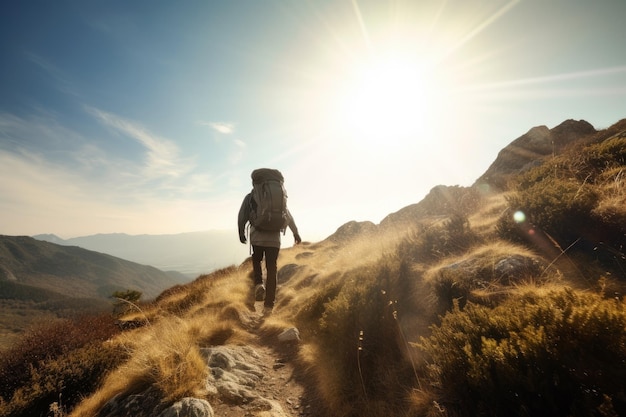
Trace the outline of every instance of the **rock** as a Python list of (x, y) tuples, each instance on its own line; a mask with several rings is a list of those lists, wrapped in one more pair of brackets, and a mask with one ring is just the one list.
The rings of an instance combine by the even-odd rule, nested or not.
[(214, 413), (210, 404), (205, 400), (188, 397), (189, 398), (184, 398), (163, 411), (158, 417), (213, 417)]
[(263, 378), (264, 374), (259, 365), (251, 361), (258, 361), (259, 355), (252, 349), (248, 347), (234, 346), (216, 346), (200, 350), (206, 359), (210, 372), (210, 377), (207, 388), (209, 392), (216, 392), (225, 401), (236, 404), (244, 404), (256, 399), (259, 395), (253, 390), (258, 382)]
[(549, 130), (546, 126), (538, 126), (531, 129), (525, 134), (516, 139), (500, 151), (494, 161), (484, 174), (477, 179), (474, 185), (486, 189), (493, 187), (497, 190), (505, 190), (509, 188), (508, 181), (511, 176), (520, 174), (540, 164), (544, 163), (546, 159), (560, 153), (571, 144), (591, 138), (596, 132), (592, 125), (585, 121), (567, 120), (554, 128)]
[(161, 400), (160, 392), (153, 388), (149, 388), (143, 392), (127, 395), (119, 394), (110, 399), (97, 414), (98, 417), (118, 417), (122, 416), (145, 417), (150, 417), (158, 414), (159, 404)]
[(512, 283), (531, 276), (536, 276), (541, 274), (541, 264), (535, 259), (515, 254), (517, 255), (511, 255), (499, 260), (494, 267), (494, 272), (496, 276), (504, 280), (505, 283)]
[(326, 240), (336, 243), (345, 243), (358, 237), (368, 236), (377, 232), (377, 226), (373, 223), (369, 221), (358, 222), (356, 221), (351, 221), (339, 227), (336, 232), (327, 238)]
[(262, 416), (273, 417), (285, 417), (289, 416), (284, 411), (281, 406), (278, 402), (274, 400), (270, 400), (266, 399), (266, 403), (270, 406), (270, 408), (267, 412), (259, 414)]
[(293, 277), (298, 270), (303, 267), (296, 264), (288, 264), (279, 269), (277, 276), (277, 284), (283, 284)]
[(300, 341), (300, 337), (298, 328), (293, 327), (285, 330), (278, 335), (278, 340), (281, 342)]
[(299, 260), (309, 258), (314, 255), (314, 252), (310, 251), (306, 251), (298, 254), (295, 256), (295, 259)]

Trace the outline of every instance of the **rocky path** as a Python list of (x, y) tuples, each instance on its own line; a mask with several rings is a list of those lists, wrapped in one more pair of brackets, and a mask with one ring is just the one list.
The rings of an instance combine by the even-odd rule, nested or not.
[(213, 376), (218, 401), (213, 400), (211, 404), (215, 417), (305, 417), (318, 416), (316, 402), (297, 369), (294, 365), (298, 348), (298, 341), (280, 341), (276, 338), (261, 338), (257, 331), (264, 319), (260, 313), (262, 306), (256, 303), (257, 314), (252, 316), (249, 326), (253, 342), (247, 346), (222, 346), (203, 349)]
[[(245, 324), (250, 334), (250, 342), (246, 345), (222, 345), (201, 347), (200, 352), (203, 356), (210, 372), (206, 384), (210, 400), (190, 397), (184, 398), (165, 409), (161, 409), (159, 393), (151, 388), (141, 393), (128, 396), (117, 396), (108, 401), (98, 413), (98, 417), (294, 417), (310, 417), (324, 415), (310, 388), (312, 384), (307, 382), (296, 365), (300, 339), (282, 336), (262, 337), (259, 329), (265, 319), (260, 313), (263, 306), (256, 302), (255, 309), (246, 320)], [(287, 329), (286, 335), (294, 335), (293, 329)]]

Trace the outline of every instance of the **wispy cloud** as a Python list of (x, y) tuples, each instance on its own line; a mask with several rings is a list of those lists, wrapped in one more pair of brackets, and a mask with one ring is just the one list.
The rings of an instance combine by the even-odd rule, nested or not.
[[(215, 179), (210, 172), (196, 168), (173, 142), (155, 134), (139, 124), (109, 113), (92, 108), (88, 111), (100, 122), (119, 136), (130, 138), (140, 144), (145, 157), (137, 163), (119, 155), (100, 141), (94, 140), (92, 132), (85, 134), (58, 123), (51, 114), (22, 117), (0, 112), (0, 213), (11, 213), (10, 220), (0, 217), (0, 233), (15, 234), (53, 232), (75, 235), (85, 230), (96, 232), (140, 232), (156, 226), (164, 231), (189, 230), (206, 227), (206, 206), (216, 198), (208, 192), (214, 187)], [(190, 210), (194, 212), (180, 219), (180, 210)]]
[(180, 151), (177, 145), (173, 142), (165, 138), (160, 137), (138, 123), (127, 120), (121, 117), (89, 106), (86, 110), (104, 125), (136, 141), (146, 149), (147, 153), (145, 162), (144, 173), (152, 177), (167, 177), (178, 178), (188, 172), (194, 167), (190, 165), (191, 162), (180, 157)]
[(202, 126), (207, 126), (219, 133), (225, 135), (229, 135), (234, 133), (235, 129), (235, 125), (231, 123), (219, 122), (213, 122), (199, 121), (198, 124)]
[(234, 139), (233, 141), (235, 145), (235, 149), (232, 151), (229, 159), (230, 163), (234, 165), (242, 160), (246, 149), (247, 148), (247, 144), (243, 141), (238, 139)]
[(247, 145), (244, 141), (234, 136), (235, 132), (235, 124), (224, 122), (216, 122), (200, 121), (197, 123), (201, 126), (207, 126), (217, 133), (215, 137), (216, 142), (221, 142), (221, 137), (226, 136), (230, 137), (228, 143), (234, 145), (234, 149), (230, 149), (230, 154), (227, 160), (233, 165), (239, 162), (243, 159)]

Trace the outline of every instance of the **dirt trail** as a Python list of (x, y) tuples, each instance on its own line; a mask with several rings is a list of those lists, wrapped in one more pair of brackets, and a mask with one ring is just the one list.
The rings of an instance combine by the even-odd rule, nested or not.
[(250, 348), (254, 351), (255, 355), (248, 357), (250, 363), (259, 367), (263, 372), (262, 378), (249, 388), (258, 398), (248, 402), (236, 404), (223, 399), (211, 402), (216, 417), (306, 417), (319, 416), (319, 404), (303, 379), (301, 371), (295, 366), (298, 348), (298, 342), (281, 342), (274, 338), (268, 340), (260, 336), (258, 330), (265, 319), (262, 315), (262, 303), (255, 303), (256, 314), (253, 314), (248, 324), (251, 337)]

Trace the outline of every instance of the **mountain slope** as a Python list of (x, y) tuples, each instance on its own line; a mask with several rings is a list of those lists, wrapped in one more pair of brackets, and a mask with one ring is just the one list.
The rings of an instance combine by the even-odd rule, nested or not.
[[(528, 156), (512, 171), (503, 163), (491, 172), (506, 179), (506, 193), (477, 183), (474, 187), (437, 186), (421, 201), (391, 214), (379, 224), (348, 222), (325, 241), (280, 250), (277, 304), (272, 316), (260, 316), (251, 295), (250, 262), (204, 275), (190, 283), (167, 289), (152, 304), (127, 312), (123, 319), (129, 329), (97, 346), (100, 353), (115, 348), (129, 356), (122, 366), (112, 359), (98, 378), (84, 378), (98, 390), (70, 400), (71, 392), (62, 395), (72, 416), (175, 415), (183, 407), (210, 408), (230, 417), (259, 416), (419, 416), (588, 415), (609, 416), (626, 415), (626, 253), (626, 127), (618, 123), (612, 128), (568, 140), (559, 154)], [(34, 409), (9, 400), (0, 404), (0, 415), (23, 416)], [(59, 398), (61, 389), (31, 395), (43, 404), (38, 413), (45, 413), (50, 399)], [(281, 333), (297, 327), (300, 340), (280, 342)], [(64, 386), (62, 375), (52, 374), (50, 386)], [(75, 363), (69, 354), (54, 369)], [(519, 140), (504, 155), (520, 151)], [(285, 366), (292, 374), (275, 372)], [(74, 364), (79, 370), (92, 368)], [(27, 379), (23, 386), (35, 385)]]
[(153, 267), (142, 265), (104, 254), (72, 246), (63, 246), (41, 241), (25, 236), (0, 236), (0, 280), (11, 281), (21, 284), (44, 289), (72, 297), (107, 298), (116, 290), (132, 289), (141, 291), (147, 299), (153, 298), (165, 289), (183, 281)]
[(550, 130), (544, 126), (533, 127), (525, 134), (516, 139), (499, 152), (496, 159), (482, 176), (478, 178), (474, 185), (488, 186), (501, 191), (508, 189), (508, 181), (512, 176), (520, 174), (542, 163), (545, 159), (562, 153), (570, 144), (581, 141), (593, 136), (597, 132), (594, 127), (584, 120), (578, 121), (568, 120)]
[(130, 235), (121, 233), (107, 234), (101, 234), (64, 239), (54, 235), (36, 235), (36, 239), (67, 246), (77, 246), (90, 250), (108, 254), (145, 265), (150, 265), (165, 271), (177, 271), (185, 274), (190, 278), (230, 265), (240, 263), (249, 255), (247, 247), (239, 243), (235, 231), (223, 230), (161, 235)]

